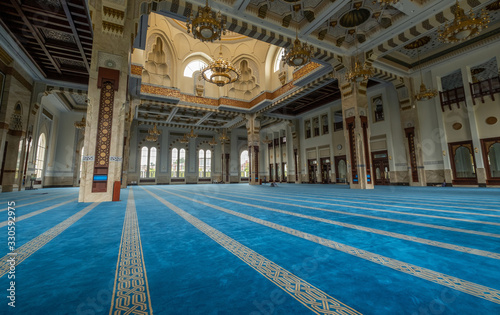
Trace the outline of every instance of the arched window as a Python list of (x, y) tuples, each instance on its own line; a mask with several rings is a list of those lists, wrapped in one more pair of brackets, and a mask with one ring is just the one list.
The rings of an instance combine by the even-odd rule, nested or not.
[(185, 164), (186, 166), (185, 159), (185, 149), (180, 149), (179, 154), (179, 176), (177, 177), (184, 178), (185, 176)]
[(23, 147), (23, 141), (22, 139), (19, 143), (18, 151), (18, 155), (16, 163), (15, 180), (16, 182), (18, 178), (19, 178), (21, 165), (21, 155)]
[(154, 178), (156, 173), (156, 160), (157, 150), (155, 147), (151, 147), (153, 148), (150, 148), (149, 161), (149, 178)]
[(180, 178), (184, 178), (185, 176), (185, 165), (186, 167), (185, 157), (186, 153), (185, 149), (179, 149), (176, 148), (172, 149), (172, 156), (171, 173), (171, 177)]
[(204, 177), (206, 178), (211, 176), (211, 151), (209, 150), (203, 151), (205, 150), (200, 149), (199, 152), (199, 177)]
[(205, 154), (204, 150), (199, 150), (199, 177), (204, 177), (205, 171)]
[(187, 77), (193, 77), (193, 73), (197, 71), (201, 71), (206, 65), (206, 63), (200, 60), (194, 60), (189, 63), (184, 70), (184, 76)]
[(249, 178), (249, 159), (248, 150), (244, 150), (241, 154), (240, 157), (241, 173), (241, 177), (247, 178), (248, 176)]
[(172, 149), (171, 170), (171, 177), (178, 177), (178, 149), (174, 148), (175, 149)]
[(35, 170), (36, 176), (39, 179), (41, 179), (43, 172), (45, 154), (46, 144), (46, 138), (44, 133), (41, 133), (39, 137), (37, 150)]
[(140, 178), (154, 178), (156, 173), (155, 174), (156, 168), (156, 161), (157, 149), (154, 147), (149, 148), (145, 146), (141, 148), (140, 174)]
[(79, 172), (79, 176), (78, 178), (80, 179), (82, 175), (83, 164), (84, 150), (84, 146), (82, 146), (81, 150), (80, 163)]
[(285, 48), (281, 48), (278, 53), (274, 63), (274, 72), (276, 72), (280, 70), (282, 66), (282, 59), (284, 55), (285, 50), (283, 49)]
[(146, 178), (147, 174), (148, 160), (148, 148), (144, 146), (141, 150), (141, 154), (140, 171), (140, 177), (142, 178)]
[(211, 177), (211, 151), (209, 150), (206, 151), (205, 164), (205, 177)]

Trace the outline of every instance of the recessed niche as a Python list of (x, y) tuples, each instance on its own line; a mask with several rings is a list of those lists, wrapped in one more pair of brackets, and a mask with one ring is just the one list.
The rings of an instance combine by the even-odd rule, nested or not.
[(458, 123), (454, 123), (452, 126), (454, 130), (460, 130), (462, 128), (462, 124), (457, 122)]
[(497, 123), (498, 119), (496, 117), (492, 116), (489, 117), (485, 119), (487, 120), (485, 120), (488, 125), (493, 125)]

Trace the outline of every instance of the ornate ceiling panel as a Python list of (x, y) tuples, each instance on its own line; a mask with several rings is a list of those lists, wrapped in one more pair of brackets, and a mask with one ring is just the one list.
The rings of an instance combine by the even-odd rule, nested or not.
[(87, 84), (91, 57), (93, 33), (87, 7), (85, 0), (29, 0), (25, 1), (11, 0), (0, 1), (0, 16), (2, 25), (38, 68), (40, 72), (45, 78), (59, 80), (64, 77), (64, 81)]

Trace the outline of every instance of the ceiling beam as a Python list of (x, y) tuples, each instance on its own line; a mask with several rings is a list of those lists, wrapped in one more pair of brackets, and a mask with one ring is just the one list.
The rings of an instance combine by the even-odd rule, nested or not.
[(166, 121), (168, 123), (170, 123), (171, 122), (173, 118), (176, 114), (179, 109), (179, 107), (174, 107), (170, 113)]
[(68, 8), (68, 4), (66, 0), (61, 0), (61, 3), (63, 7), (69, 23), (72, 30), (73, 35), (81, 55), (83, 59), (83, 61), (86, 67), (88, 72), (90, 73), (90, 68), (86, 54), (84, 50), (83, 49), (82, 44), (79, 38), (77, 28), (76, 30), (75, 24), (73, 20), (72, 14)]
[(203, 117), (198, 120), (195, 125), (199, 125), (210, 117), (213, 113), (214, 112), (207, 112)]
[(55, 60), (54, 60), (45, 46), (42, 40), (42, 38), (37, 29), (33, 26), (24, 13), (21, 8), (17, 1), (18, 0), (10, 0), (12, 4), (23, 21), (25, 25), (31, 32), (34, 35), (37, 42), (43, 50), (46, 55), (53, 65), (56, 70), (59, 74), (62, 74), (61, 70)]
[(300, 37), (309, 36), (312, 32), (321, 27), (321, 24), (323, 24), (348, 3), (351, 1), (349, 0), (345, 0), (341, 1), (330, 2), (313, 21), (309, 23), (299, 31)]

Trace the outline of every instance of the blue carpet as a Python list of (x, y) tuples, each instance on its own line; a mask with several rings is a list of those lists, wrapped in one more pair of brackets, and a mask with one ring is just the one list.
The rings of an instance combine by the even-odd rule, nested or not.
[[(500, 314), (500, 189), (479, 188), (405, 187), (377, 187), (373, 190), (351, 190), (341, 185), (282, 185), (278, 187), (239, 185), (209, 185), (146, 186), (133, 188), (141, 245), (136, 249), (142, 254), (146, 273), (136, 278), (150, 295), (150, 307), (145, 313), (171, 314), (313, 314), (307, 303), (286, 292), (312, 297), (306, 286), (287, 288), (286, 277), (281, 277), (281, 271), (269, 278), (247, 258), (259, 254), (275, 266), (293, 273), (301, 283), (309, 284), (321, 292), (363, 314)], [(125, 212), (130, 189), (122, 189), (121, 202), (99, 204), (34, 251), (16, 267), (16, 314), (109, 314), (114, 291), (121, 241), (124, 232)], [(38, 236), (86, 210), (91, 205), (73, 201), (16, 223), (17, 247), (32, 245)], [(0, 199), (4, 203), (16, 199), (18, 217), (76, 198), (78, 189), (48, 189), (4, 194)], [(236, 255), (226, 243), (217, 241), (204, 230), (165, 205), (162, 200), (166, 201), (241, 245), (256, 253), (244, 258)], [(0, 313), (14, 313), (5, 300), (0, 306)], [(9, 281), (5, 275), (0, 280), (0, 286), (6, 289)], [(476, 285), (483, 286), (466, 293), (461, 288)], [(5, 225), (0, 231), (5, 236), (8, 229)], [(132, 305), (144, 305), (142, 300)], [(425, 271), (416, 274), (412, 269)], [(8, 253), (5, 246), (1, 254)]]

